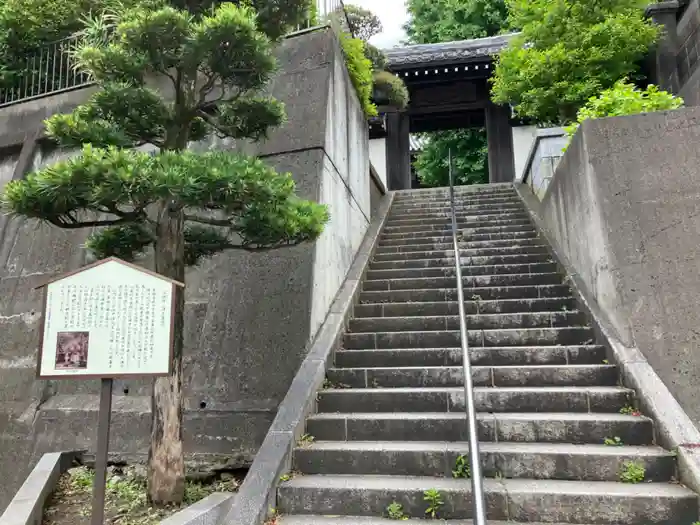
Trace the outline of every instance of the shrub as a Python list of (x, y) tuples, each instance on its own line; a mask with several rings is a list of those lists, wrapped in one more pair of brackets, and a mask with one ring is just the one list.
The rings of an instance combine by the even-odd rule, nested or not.
[(409, 102), (409, 92), (403, 80), (395, 75), (387, 71), (380, 71), (375, 73), (373, 77), (374, 85), (374, 89), (379, 91), (386, 96), (389, 105), (402, 110), (406, 108)]
[(566, 127), (565, 129), (570, 138), (574, 135), (584, 120), (609, 117), (676, 109), (683, 105), (683, 99), (661, 90), (655, 85), (649, 85), (645, 90), (641, 90), (624, 78), (614, 84), (612, 88), (602, 91), (598, 96), (590, 98), (584, 107), (578, 111), (576, 122)]
[(385, 54), (379, 49), (371, 44), (365, 42), (365, 55), (371, 62), (373, 67), (373, 71), (380, 71), (385, 69), (387, 65), (387, 58)]
[(365, 57), (365, 45), (363, 41), (353, 37), (349, 34), (343, 32), (340, 39), (345, 58), (347, 69), (365, 115), (368, 117), (377, 115), (377, 107), (371, 102), (373, 84), (372, 71), (372, 63)]

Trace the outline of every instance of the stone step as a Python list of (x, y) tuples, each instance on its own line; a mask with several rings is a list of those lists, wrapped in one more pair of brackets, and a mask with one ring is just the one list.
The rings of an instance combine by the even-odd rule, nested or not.
[[(618, 412), (632, 401), (632, 391), (623, 387), (614, 386), (596, 387), (580, 387), (474, 387), (474, 399), (476, 410), (483, 412), (584, 412), (607, 413)], [(464, 392), (463, 387), (417, 388), (398, 388), (330, 389), (319, 391), (317, 407), (319, 413), (328, 412), (438, 412), (442, 411), (463, 413), (465, 409)]]
[[(507, 328), (543, 328), (581, 326), (585, 324), (585, 317), (580, 311), (565, 312), (502, 313), (490, 314), (467, 315), (466, 319), (469, 330)], [(460, 319), (459, 315), (454, 316), (444, 315), (442, 316), (421, 316), (371, 317), (357, 318), (350, 320), (349, 329), (350, 333), (383, 332), (460, 330)]]
[[(481, 275), (516, 274), (551, 273), (557, 272), (557, 263), (540, 262), (536, 263), (492, 265), (473, 265), (461, 266), (463, 276)], [(450, 266), (426, 268), (371, 269), (367, 272), (365, 278), (371, 280), (413, 278), (438, 277), (455, 277), (456, 273), (456, 268), (454, 264)]]
[[(444, 211), (430, 210), (431, 212), (437, 212), (441, 215), (435, 215), (432, 213), (432, 218), (426, 218), (404, 217), (409, 214), (411, 209), (395, 209), (394, 212), (404, 212), (387, 218), (387, 226), (395, 227), (398, 226), (409, 226), (419, 224), (439, 224), (444, 223), (451, 224), (451, 210), (448, 206)], [(515, 213), (524, 211), (523, 204), (514, 202), (511, 204), (507, 203), (491, 204), (484, 204), (461, 206), (455, 209), (455, 215), (459, 214), (458, 222), (463, 221), (462, 216), (468, 215), (473, 216), (485, 215), (499, 213)]]
[[(652, 420), (644, 416), (635, 416), (616, 413), (582, 413), (568, 412), (556, 413), (531, 412), (527, 413), (477, 413), (478, 435), (480, 441), (591, 444), (603, 444), (605, 439), (617, 437), (626, 445), (648, 445), (653, 443), (654, 433)], [(318, 441), (431, 441), (438, 436), (445, 441), (464, 441), (468, 439), (465, 413), (440, 411), (435, 413), (421, 412), (323, 413), (311, 415), (307, 420), (306, 432)]]
[[(628, 462), (638, 463), (645, 468), (644, 482), (670, 481), (675, 473), (675, 456), (657, 446), (611, 446), (588, 444), (584, 445), (541, 443), (504, 443), (484, 442), (479, 445), (483, 476), (491, 478), (545, 479), (583, 481), (619, 481), (620, 472)], [(294, 470), (306, 475), (379, 475), (452, 477), (459, 455), (468, 458), (469, 442), (355, 442), (315, 442), (310, 445), (296, 448), (294, 452)]]
[[(533, 254), (515, 254), (488, 256), (484, 256), (460, 257), (462, 269), (465, 270), (473, 266), (488, 266), (522, 264), (530, 264), (546, 262), (554, 262), (548, 253), (535, 253)], [(410, 268), (455, 267), (455, 258), (449, 257), (384, 261), (374, 261), (370, 263), (370, 269), (395, 269)]]
[[(473, 385), (483, 387), (492, 386), (496, 387), (537, 386), (609, 386), (616, 385), (618, 380), (618, 371), (614, 365), (594, 364), (589, 365), (551, 365), (529, 366), (518, 365), (502, 366), (477, 366), (472, 368)], [(462, 387), (464, 383), (463, 366), (434, 366), (432, 367), (386, 367), (330, 368), (327, 373), (329, 388), (407, 388)]]
[[(477, 233), (496, 233), (514, 231), (521, 231), (533, 228), (532, 222), (528, 219), (518, 219), (499, 221), (494, 221), (488, 226), (481, 225), (481, 223), (476, 221), (474, 225), (463, 228), (461, 230), (475, 231)], [(387, 239), (394, 239), (398, 238), (415, 239), (435, 236), (450, 237), (452, 233), (451, 227), (440, 231), (431, 231), (415, 233), (384, 233), (379, 236), (380, 241)]]
[[(457, 209), (466, 207), (481, 206), (516, 205), (523, 207), (523, 203), (518, 197), (510, 195), (503, 195), (499, 196), (493, 196), (488, 198), (460, 199), (455, 201), (455, 206)], [(426, 200), (418, 202), (399, 201), (395, 200), (392, 207), (391, 212), (399, 211), (424, 210), (432, 211), (435, 210), (450, 210), (450, 202), (448, 198), (444, 200)]]
[[(630, 522), (649, 525), (671, 525), (690, 524), (698, 518), (697, 495), (685, 487), (667, 483), (652, 483), (630, 484), (611, 482), (588, 482), (549, 480), (537, 480), (485, 479), (484, 484), (487, 518), (497, 520), (591, 523), (599, 525), (616, 525)], [(438, 512), (438, 517), (446, 519), (463, 519), (471, 517), (471, 481), (467, 479), (444, 479), (429, 477), (377, 476), (299, 476), (281, 484), (278, 491), (278, 510), (283, 514), (356, 515), (381, 516), (394, 500), (401, 504), (405, 513), (413, 517), (425, 517), (426, 504), (423, 493), (431, 489), (439, 491), (444, 502)]]
[[(464, 295), (466, 299), (484, 301), (506, 299), (518, 299), (564, 297), (572, 295), (569, 286), (562, 284), (556, 285), (542, 285), (538, 286), (530, 285), (490, 287), (464, 287)], [(418, 302), (453, 301), (457, 299), (457, 288), (435, 288), (428, 289), (365, 291), (361, 292), (360, 299), (361, 303)]]
[[(397, 520), (393, 519), (363, 516), (327, 516), (305, 515), (293, 516), (295, 515), (279, 515), (274, 525), (395, 525)], [(473, 525), (473, 520), (470, 519), (466, 520), (440, 520), (434, 523), (441, 525)], [(426, 525), (426, 520), (417, 518), (401, 520), (402, 525)], [(518, 525), (518, 522), (510, 522), (489, 520), (488, 525)], [(569, 524), (541, 523), (528, 522), (528, 525), (571, 525)]]
[[(462, 242), (465, 241), (474, 242), (478, 241), (501, 240), (526, 239), (538, 237), (537, 231), (528, 227), (523, 227), (521, 230), (501, 232), (488, 232), (484, 233), (478, 232), (469, 232), (464, 229), (458, 230), (458, 241)], [(437, 244), (451, 244), (453, 239), (451, 233), (446, 236), (425, 237), (414, 239), (398, 238), (380, 239), (379, 246), (405, 246), (420, 245), (428, 243)]]
[[(468, 341), (470, 345), (486, 347), (491, 346), (570, 345), (591, 344), (594, 336), (591, 328), (587, 326), (578, 327), (517, 329), (468, 330)], [(343, 340), (345, 349), (356, 349), (424, 348), (445, 347), (461, 347), (460, 331), (456, 330), (450, 331), (443, 331), (382, 332), (362, 333), (346, 333)]]
[[(562, 275), (556, 272), (527, 274), (471, 275), (462, 277), (463, 287), (468, 288), (515, 286), (519, 285), (523, 286), (556, 285), (562, 283)], [(419, 277), (415, 278), (401, 278), (364, 280), (362, 287), (363, 291), (421, 290), (434, 288), (444, 289), (457, 286), (456, 277)]]
[[(465, 215), (458, 220), (458, 228), (460, 229), (477, 225), (486, 226), (517, 220), (530, 219), (526, 212), (506, 212), (499, 214), (491, 214), (481, 215), (477, 214)], [(441, 224), (443, 223), (433, 224), (420, 223), (411, 225), (396, 225), (394, 226), (386, 225), (381, 233), (386, 234), (392, 233), (397, 234), (433, 232), (440, 231), (443, 235), (451, 233), (451, 223)]]
[[(470, 363), (475, 366), (516, 366), (602, 364), (606, 358), (605, 347), (592, 345), (582, 345), (578, 346), (551, 346), (469, 347)], [(462, 366), (462, 348), (402, 348), (404, 349), (339, 350), (335, 352), (335, 367), (409, 367)]]
[[(395, 194), (394, 205), (400, 205), (405, 206), (412, 205), (431, 204), (435, 203), (450, 204), (450, 193), (441, 193), (443, 194), (425, 195), (416, 195), (406, 196), (399, 194)], [(517, 193), (512, 189), (508, 191), (494, 191), (474, 193), (455, 193), (455, 203), (471, 202), (475, 201), (508, 198), (517, 198)]]
[[(464, 223), (464, 228), (484, 228), (509, 226), (518, 225), (532, 225), (531, 219), (528, 213), (524, 211), (509, 211), (481, 214), (476, 214), (465, 211), (456, 213), (458, 223)], [(435, 217), (435, 213), (424, 213), (408, 213), (405, 215), (397, 215), (396, 218), (430, 219)], [(425, 228), (425, 232), (439, 230), (443, 231), (442, 235), (448, 235), (451, 231), (451, 215), (444, 215), (450, 220), (448, 226), (442, 227), (429, 226)], [(402, 234), (399, 232), (392, 232), (385, 229), (381, 232), (381, 236), (388, 235)], [(406, 233), (422, 233), (409, 231)]]
[[(543, 254), (550, 257), (549, 249), (543, 244), (538, 245), (520, 246), (490, 247), (474, 248), (460, 248), (459, 253), (461, 259), (466, 259), (472, 257), (481, 257), (511, 255), (536, 254)], [(447, 258), (454, 257), (454, 250), (427, 250), (425, 251), (397, 252), (375, 253), (373, 257), (373, 261), (403, 261), (413, 259), (422, 259)]]
[[(517, 239), (489, 240), (463, 241), (458, 242), (460, 250), (473, 250), (499, 248), (505, 247), (514, 248), (523, 248), (533, 246), (544, 246), (542, 238), (535, 236), (529, 238)], [(389, 246), (385, 245), (378, 246), (375, 253), (379, 254), (388, 253), (399, 253), (429, 251), (446, 250), (453, 251), (453, 244), (451, 241), (446, 243), (406, 244)]]
[[(467, 192), (459, 190), (459, 187), (455, 188), (454, 197), (456, 201), (467, 199), (494, 198), (504, 196), (517, 196), (513, 188), (507, 189), (495, 190), (490, 189), (476, 192), (472, 191)], [(396, 202), (409, 202), (425, 200), (431, 200), (435, 199), (449, 201), (450, 199), (450, 194), (448, 189), (441, 192), (428, 193), (426, 190), (411, 190), (410, 194), (396, 193)]]
[[(576, 301), (573, 297), (561, 297), (557, 298), (550, 298), (487, 300), (482, 301), (468, 300), (464, 302), (465, 313), (469, 315), (481, 314), (544, 312), (573, 312), (577, 308)], [(459, 315), (459, 305), (457, 301), (444, 302), (387, 303), (365, 304), (359, 304), (354, 306), (354, 318), (359, 319), (367, 317), (435, 316), (444, 315)]]

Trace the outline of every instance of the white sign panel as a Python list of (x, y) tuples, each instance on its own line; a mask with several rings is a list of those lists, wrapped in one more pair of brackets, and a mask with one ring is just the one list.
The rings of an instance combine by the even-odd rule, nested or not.
[(95, 377), (104, 378), (140, 375), (168, 375), (171, 358), (173, 305), (175, 286), (173, 282), (117, 259), (110, 259), (59, 279), (47, 285), (42, 344), (40, 350), (38, 377), (44, 378)]

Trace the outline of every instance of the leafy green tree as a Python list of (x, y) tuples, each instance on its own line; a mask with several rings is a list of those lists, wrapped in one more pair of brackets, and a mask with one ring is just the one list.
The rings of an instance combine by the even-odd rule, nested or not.
[[(24, 180), (11, 182), (4, 188), (0, 203), (12, 214), (38, 219), (66, 229), (100, 227), (86, 245), (99, 258), (114, 255), (130, 260), (152, 250), (157, 273), (184, 282), (186, 266), (227, 249), (258, 251), (290, 246), (317, 238), (329, 218), (326, 207), (297, 198), (291, 174), (279, 174), (258, 159), (226, 152), (195, 153), (186, 147), (213, 134), (236, 139), (259, 139), (285, 118), (283, 104), (260, 94), (276, 67), (271, 39), (258, 29), (255, 9), (225, 2), (200, 17), (168, 6), (156, 9), (139, 7), (124, 11), (108, 34), (100, 20), (86, 30), (84, 42), (76, 57), (102, 88), (86, 103), (69, 114), (52, 116), (47, 122), (47, 133), (62, 146), (83, 149), (80, 155), (32, 173)], [(176, 297), (172, 375), (155, 380), (152, 397), (152, 427), (148, 480), (149, 499), (156, 504), (182, 502), (185, 481), (182, 436), (182, 371), (184, 293), (178, 290)], [(273, 36), (283, 31), (267, 25), (264, 31)], [(150, 145), (151, 153), (136, 147)]]
[(484, 129), (463, 129), (437, 132), (428, 134), (428, 142), (416, 161), (415, 165), (421, 185), (427, 187), (449, 186), (449, 158), (451, 153), (454, 181), (455, 185), (483, 184), (488, 182), (486, 134)]
[(496, 35), (504, 28), (507, 18), (507, 9), (504, 0), (407, 0), (407, 7), (411, 17), (405, 26), (409, 42), (415, 44), (423, 44), (479, 38)]
[(346, 3), (345, 6), (345, 12), (347, 16), (349, 27), (353, 36), (367, 42), (374, 36), (382, 32), (383, 28), (381, 21), (375, 14), (368, 10), (355, 5)]
[(680, 108), (684, 102), (682, 98), (662, 90), (658, 86), (650, 85), (643, 91), (625, 79), (623, 79), (615, 83), (613, 87), (600, 93), (597, 97), (592, 97), (578, 112), (576, 121), (565, 128), (568, 136), (572, 138), (584, 120), (636, 114), (676, 109)]
[(616, 81), (637, 71), (639, 63), (658, 38), (659, 28), (643, 17), (643, 0), (507, 0), (510, 25), (522, 28), (521, 32), (500, 55), (493, 79), (492, 98), (497, 104), (511, 103), (520, 117), (529, 117), (543, 123), (568, 123), (575, 119), (577, 111), (591, 97), (612, 86)]
[[(496, 35), (502, 31), (507, 19), (507, 10), (505, 0), (406, 0), (410, 18), (405, 27), (410, 44), (421, 44), (479, 38)], [(459, 169), (455, 170), (457, 184), (470, 184), (488, 182), (487, 144), (485, 130), (476, 128), (426, 134), (430, 139), (414, 165), (423, 186), (448, 186), (447, 152), (451, 149), (455, 164)]]

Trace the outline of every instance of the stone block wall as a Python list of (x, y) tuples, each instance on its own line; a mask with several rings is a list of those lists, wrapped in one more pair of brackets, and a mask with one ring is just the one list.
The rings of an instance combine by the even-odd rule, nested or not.
[[(263, 143), (252, 145), (217, 140), (191, 145), (195, 149), (238, 148), (260, 155), (276, 169), (293, 173), (300, 196), (330, 204), (331, 222), (317, 243), (261, 254), (230, 252), (216, 256), (187, 273), (185, 448), (191, 460), (206, 459), (237, 465), (251, 462), (281, 401), (356, 254), (379, 196), (370, 178), (367, 125), (345, 67), (336, 35), (329, 28), (287, 38), (278, 51), (280, 70), (269, 86), (271, 93), (286, 104), (288, 121)], [(35, 382), (35, 359), (38, 342), (40, 297), (33, 287), (50, 278), (87, 263), (82, 245), (90, 231), (68, 231), (21, 219), (0, 216), (0, 454), (0, 513), (43, 452), (94, 447), (99, 389), (96, 381)], [(17, 164), (22, 146), (41, 136), (42, 120), (57, 111), (69, 111), (95, 88), (90, 88), (0, 109), (0, 185), (17, 176)], [(142, 459), (147, 451), (150, 428), (150, 384), (140, 381), (117, 381), (115, 392), (111, 452), (120, 457)], [(54, 150), (40, 139), (30, 161), (35, 168), (71, 153)]]

